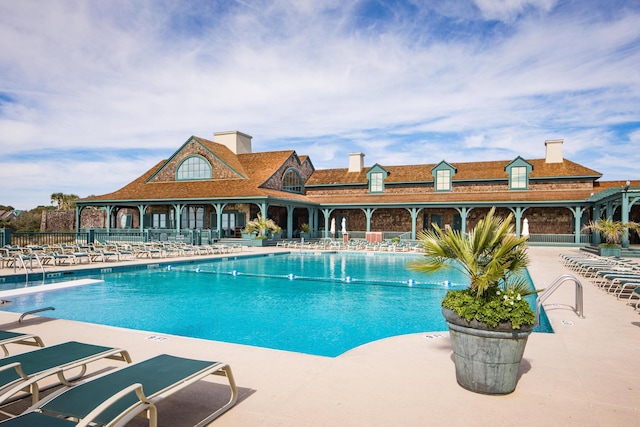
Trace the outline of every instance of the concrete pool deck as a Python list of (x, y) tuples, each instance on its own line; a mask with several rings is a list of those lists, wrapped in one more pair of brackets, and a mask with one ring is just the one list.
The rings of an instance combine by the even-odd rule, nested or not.
[[(514, 393), (504, 396), (485, 396), (466, 391), (456, 384), (448, 332), (428, 332), (389, 338), (364, 345), (335, 358), (330, 358), (210, 341), (60, 320), (31, 316), (18, 324), (19, 314), (0, 311), (0, 329), (33, 333), (41, 336), (47, 345), (73, 340), (120, 347), (128, 350), (135, 362), (160, 353), (228, 362), (233, 369), (241, 395), (236, 406), (213, 422), (212, 426), (422, 426), (426, 425), (473, 426), (636, 426), (640, 420), (640, 312), (600, 290), (579, 276), (583, 284), (585, 319), (578, 318), (572, 308), (575, 304), (574, 286), (565, 284), (544, 303), (555, 334), (533, 333), (529, 339), (521, 366), (521, 377)], [(227, 397), (223, 388), (202, 381), (159, 405), (160, 425), (173, 427), (190, 426), (221, 405)], [(537, 288), (543, 288), (558, 276), (568, 272), (559, 260), (558, 254), (577, 252), (574, 248), (531, 247), (529, 272)], [(14, 353), (30, 349), (15, 345), (9, 348)], [(280, 249), (252, 248), (253, 253)], [(106, 361), (104, 368), (118, 365)], [(145, 425), (136, 421), (130, 425)]]

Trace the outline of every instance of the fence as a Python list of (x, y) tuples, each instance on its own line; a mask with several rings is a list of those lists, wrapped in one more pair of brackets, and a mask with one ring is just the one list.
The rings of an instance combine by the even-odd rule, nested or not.
[[(218, 239), (217, 230), (183, 230), (179, 232), (165, 229), (149, 229), (142, 231), (126, 230), (120, 229), (107, 231), (106, 229), (88, 229), (78, 233), (72, 232), (13, 232), (9, 229), (0, 229), (0, 246), (11, 245), (25, 246), (32, 245), (81, 244), (89, 244), (95, 241), (104, 242), (135, 243), (141, 243), (153, 241), (176, 241), (199, 245), (212, 243)], [(528, 242), (544, 245), (575, 245), (575, 234), (530, 234)], [(382, 232), (384, 240), (389, 240), (396, 237), (405, 240), (410, 240), (410, 233), (404, 232)], [(351, 239), (365, 239), (366, 231), (348, 231)], [(580, 234), (580, 245), (592, 244), (592, 234)], [(319, 236), (324, 238), (324, 231), (320, 230)]]
[[(530, 234), (528, 240), (531, 243), (550, 244), (548, 245), (558, 244), (575, 245), (575, 234)], [(591, 244), (592, 240), (592, 234), (580, 234), (580, 244)]]

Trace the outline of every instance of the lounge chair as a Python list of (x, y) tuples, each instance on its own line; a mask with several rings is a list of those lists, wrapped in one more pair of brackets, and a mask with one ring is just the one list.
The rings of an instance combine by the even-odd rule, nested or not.
[[(106, 426), (122, 426), (138, 415), (144, 413), (151, 427), (157, 426), (157, 417), (156, 404), (180, 390), (210, 375), (221, 375), (227, 378), (231, 391), (229, 401), (197, 424), (196, 427), (204, 426), (232, 407), (237, 399), (237, 389), (230, 367), (223, 363), (182, 358), (168, 355), (159, 355), (148, 360), (127, 366), (52, 394), (39, 402), (22, 415), (0, 423), (1, 427), (20, 426), (56, 426), (89, 425), (93, 423)], [(78, 424), (68, 420), (64, 423), (56, 424), (61, 418), (56, 417), (65, 417), (79, 420)]]
[[(127, 351), (120, 349), (75, 342), (67, 342), (60, 344), (41, 348), (24, 353), (0, 359), (0, 404), (13, 397), (20, 392), (28, 389), (34, 404), (39, 398), (39, 387), (38, 382), (53, 375), (57, 375), (61, 382), (66, 385), (70, 385), (70, 381), (79, 380), (86, 372), (87, 364), (105, 358), (130, 363), (131, 360)], [(80, 372), (69, 378), (65, 378), (66, 371), (80, 367)]]
[(44, 347), (44, 344), (40, 337), (35, 335), (8, 331), (0, 330), (0, 346), (4, 352), (4, 356), (8, 356), (9, 352), (5, 345), (10, 344), (19, 344), (35, 346), (40, 347)]

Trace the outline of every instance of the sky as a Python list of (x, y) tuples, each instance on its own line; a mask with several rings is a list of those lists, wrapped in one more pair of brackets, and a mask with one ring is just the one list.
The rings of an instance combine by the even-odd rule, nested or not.
[(253, 136), (254, 152), (294, 149), (298, 155), (309, 155), (316, 169), (348, 167), (348, 152), (365, 153), (365, 166), (496, 160), (537, 159), (545, 157), (545, 139), (564, 139), (563, 156), (603, 174), (602, 180), (640, 179), (640, 0), (199, 0), (100, 0), (0, 0), (0, 204), (24, 210), (51, 203), (51, 194), (60, 192), (84, 197), (116, 191), (174, 152), (192, 135), (213, 140), (213, 133), (236, 130)]

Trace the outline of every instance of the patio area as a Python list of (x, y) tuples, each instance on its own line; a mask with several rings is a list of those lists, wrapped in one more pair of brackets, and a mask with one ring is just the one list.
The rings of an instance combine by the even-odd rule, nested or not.
[[(602, 291), (579, 276), (583, 284), (585, 319), (580, 319), (571, 308), (575, 303), (574, 287), (567, 282), (546, 301), (545, 308), (555, 334), (533, 333), (527, 344), (518, 385), (514, 393), (504, 396), (479, 395), (464, 390), (456, 383), (448, 332), (429, 332), (395, 337), (367, 344), (334, 358), (330, 358), (182, 337), (31, 316), (18, 324), (19, 314), (0, 311), (0, 329), (27, 332), (41, 336), (47, 345), (74, 340), (128, 349), (135, 362), (160, 353), (224, 361), (232, 366), (240, 392), (237, 405), (211, 424), (217, 426), (422, 426), (426, 425), (477, 426), (636, 426), (640, 418), (640, 312)], [(191, 426), (226, 400), (222, 386), (220, 395), (197, 383), (159, 405), (159, 426)], [(559, 254), (577, 252), (576, 248), (531, 247), (529, 272), (538, 289), (543, 288), (561, 274), (569, 273), (560, 261)], [(285, 250), (280, 248), (249, 248), (251, 252)], [(116, 365), (112, 362), (104, 362), (105, 369)], [(13, 346), (12, 352), (29, 350), (18, 347)], [(145, 425), (136, 421), (130, 425)]]

